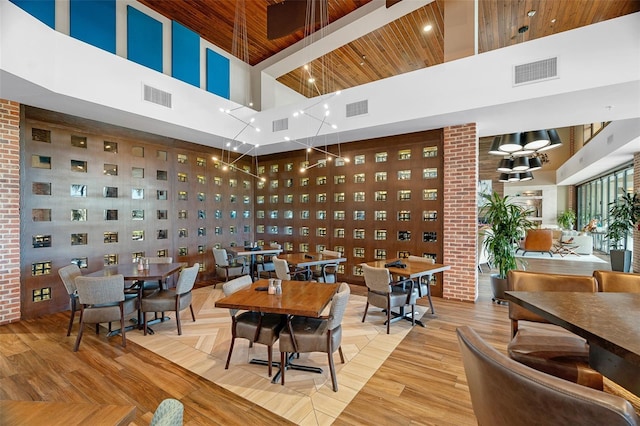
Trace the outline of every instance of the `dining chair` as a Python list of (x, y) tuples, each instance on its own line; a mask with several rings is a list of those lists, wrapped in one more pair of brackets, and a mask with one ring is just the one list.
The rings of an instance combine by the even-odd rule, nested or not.
[[(331, 263), (323, 264), (313, 271), (313, 276), (318, 282), (333, 283), (337, 283), (337, 273), (339, 265), (336, 261), (335, 263)], [(322, 256), (323, 255), (338, 257), (341, 257), (341, 253), (337, 251), (325, 250), (321, 251)]]
[[(137, 283), (139, 286), (141, 283), (142, 287), (143, 297), (145, 297), (155, 292), (160, 290), (161, 284), (157, 281), (142, 281)], [(173, 262), (173, 257), (145, 257), (144, 259), (150, 264), (168, 264)]]
[[(246, 258), (242, 256), (235, 257), (229, 254), (225, 248), (212, 248), (216, 266), (216, 271), (220, 270), (224, 270), (225, 277), (225, 281), (229, 281), (230, 277), (243, 275), (247, 266)], [(216, 287), (217, 283), (214, 283), (214, 288)]]
[[(243, 338), (249, 340), (250, 347), (255, 343), (259, 343), (267, 346), (268, 352), (268, 376), (271, 377), (272, 373), (272, 349), (274, 344), (277, 340), (283, 325), (283, 316), (278, 314), (273, 314), (250, 311), (246, 311), (240, 312), (236, 309), (229, 309), (232, 321), (232, 334), (230, 346), (225, 366), (228, 370), (236, 338)], [(252, 283), (252, 279), (250, 275), (246, 275), (230, 280), (223, 284), (223, 292), (225, 296), (229, 296), (238, 291), (250, 288)]]
[[(412, 325), (415, 325), (414, 315), (415, 313), (415, 306), (418, 296), (418, 291), (414, 286), (413, 280), (403, 280), (392, 282), (390, 271), (386, 268), (372, 267), (362, 263), (365, 283), (368, 289), (367, 296), (367, 300), (363, 317), (361, 322), (365, 321), (368, 310), (370, 304), (386, 311), (387, 318), (386, 323), (388, 335), (390, 332), (391, 314), (392, 308), (399, 307), (403, 309), (407, 305), (411, 305), (411, 311)], [(403, 316), (399, 316), (393, 320), (401, 319)], [(408, 289), (405, 287), (409, 285)]]
[(171, 398), (166, 398), (158, 406), (155, 411), (149, 426), (183, 426), (184, 405), (178, 400)]
[(75, 264), (71, 264), (59, 269), (58, 273), (70, 298), (70, 307), (71, 311), (70, 316), (67, 333), (67, 336), (70, 336), (76, 311), (78, 310), (77, 289), (75, 282), (75, 278), (82, 275), (79, 267)]
[[(432, 301), (430, 288), (431, 290), (431, 275), (425, 275), (420, 278), (417, 284), (418, 292), (418, 296), (421, 298), (427, 296), (429, 302), (431, 314), (435, 314), (435, 312)], [(435, 264), (435, 259), (429, 258), (423, 256), (409, 255), (407, 260), (418, 262), (422, 262), (428, 264)]]
[(602, 292), (615, 292), (638, 293), (640, 292), (640, 274), (636, 273), (629, 273), (614, 271), (597, 270), (593, 272), (593, 276), (596, 280), (598, 284), (598, 290)]
[(461, 326), (456, 329), (473, 409), (479, 425), (506, 426), (516, 425), (527, 426), (550, 424), (559, 426), (580, 425), (586, 426), (606, 425), (627, 426), (638, 425), (640, 421), (631, 404), (623, 398), (573, 383), (536, 370), (511, 359), (490, 346), (470, 326)]
[[(508, 354), (513, 359), (540, 371), (586, 386), (599, 390), (603, 390), (603, 378), (601, 374), (589, 367), (589, 347), (586, 340), (558, 326), (549, 324), (547, 320), (514, 303), (509, 303), (509, 316), (512, 327), (512, 338), (507, 347)], [(566, 275), (513, 270), (508, 273), (508, 289), (512, 291), (525, 291), (534, 292), (539, 291), (562, 292), (594, 292), (598, 289), (595, 278), (588, 276)], [(536, 322), (548, 324), (544, 330), (521, 328), (518, 321)]]
[(309, 271), (307, 268), (303, 268), (291, 267), (285, 259), (274, 257), (273, 260), (276, 278), (283, 280), (309, 280)]
[(98, 334), (100, 324), (119, 320), (121, 325), (120, 332), (122, 336), (122, 346), (126, 348), (126, 340), (125, 317), (136, 310), (137, 299), (126, 299), (124, 292), (124, 276), (118, 273), (117, 275), (98, 277), (78, 276), (75, 280), (80, 308), (80, 322), (78, 334), (74, 348), (74, 352), (78, 351), (82, 337), (85, 323), (96, 324), (96, 334)]
[[(266, 272), (271, 279), (272, 272), (275, 272), (275, 268), (273, 263), (273, 259), (277, 254), (262, 254), (264, 255), (257, 256), (256, 265), (258, 275), (259, 277), (261, 272)], [(281, 245), (277, 243), (270, 243), (269, 248), (274, 249), (281, 249)]]
[(144, 335), (147, 335), (147, 327), (146, 312), (158, 312), (175, 311), (178, 335), (182, 335), (180, 312), (189, 307), (193, 321), (196, 321), (192, 303), (192, 290), (196, 280), (199, 269), (199, 263), (195, 263), (192, 267), (183, 268), (180, 273), (176, 285), (175, 289), (162, 289), (155, 293), (147, 297), (143, 297), (141, 301), (141, 310), (142, 314)]
[[(331, 301), (330, 310), (327, 317), (316, 318), (296, 316), (288, 316), (287, 324), (280, 332), (279, 340), (280, 358), (281, 366), (285, 366), (288, 354), (296, 354), (312, 352), (322, 352), (327, 353), (330, 373), (334, 392), (338, 392), (338, 387), (333, 356), (335, 350), (339, 352), (341, 363), (345, 362), (341, 346), (342, 331), (341, 327), (342, 319), (348, 303), (350, 288), (347, 283), (342, 283)], [(285, 368), (281, 368), (281, 385), (285, 384)]]

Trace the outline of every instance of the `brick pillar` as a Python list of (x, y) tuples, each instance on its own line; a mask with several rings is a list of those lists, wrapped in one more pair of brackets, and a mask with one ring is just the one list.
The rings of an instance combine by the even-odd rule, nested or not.
[(0, 325), (20, 320), (20, 193), (19, 189), (20, 179), (20, 149), (19, 136), (20, 114), (20, 103), (0, 99), (0, 191), (2, 195), (0, 199), (0, 250)]
[[(640, 272), (640, 232), (638, 228), (639, 225), (634, 228), (633, 235), (633, 250), (632, 271), (638, 273), (636, 272)], [(633, 167), (634, 171), (633, 180), (633, 187), (635, 193), (640, 193), (640, 152), (636, 152), (634, 155), (634, 160)]]
[(444, 272), (443, 298), (467, 301), (475, 301), (478, 295), (477, 248), (476, 250), (478, 212), (477, 201), (478, 163), (478, 138), (475, 123), (461, 125), (444, 128), (444, 192), (443, 223), (444, 231), (443, 242), (444, 264), (451, 265), (451, 270)]

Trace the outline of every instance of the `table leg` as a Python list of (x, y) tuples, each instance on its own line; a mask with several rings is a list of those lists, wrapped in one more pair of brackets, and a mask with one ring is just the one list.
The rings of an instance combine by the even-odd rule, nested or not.
[[(323, 369), (319, 367), (307, 366), (298, 364), (294, 364), (291, 360), (295, 357), (296, 353), (290, 353), (286, 358), (286, 363), (285, 368), (295, 370), (311, 372), (315, 373), (322, 374)], [(278, 383), (281, 373), (282, 367), (280, 362), (274, 361), (273, 360), (272, 365), (279, 369), (274, 375), (271, 381), (273, 383)], [(268, 361), (261, 359), (251, 359), (250, 364), (262, 365), (266, 366), (268, 365)]]

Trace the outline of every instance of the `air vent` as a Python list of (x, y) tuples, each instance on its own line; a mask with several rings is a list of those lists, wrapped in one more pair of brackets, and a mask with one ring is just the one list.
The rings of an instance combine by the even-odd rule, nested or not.
[(147, 85), (143, 85), (144, 89), (144, 100), (150, 102), (169, 108), (173, 107), (172, 106), (172, 94), (153, 87)]
[(607, 139), (606, 143), (609, 145), (613, 143), (614, 141), (614, 135), (612, 134), (608, 136)]
[(361, 115), (368, 114), (368, 100), (364, 100), (362, 101), (356, 102), (346, 105), (346, 116), (347, 118)]
[(557, 57), (547, 59), (520, 65), (516, 65), (514, 68), (514, 86), (553, 79), (558, 77), (557, 66)]
[(277, 132), (279, 131), (288, 130), (288, 118), (282, 118), (284, 119), (274, 120), (272, 123), (272, 132)]

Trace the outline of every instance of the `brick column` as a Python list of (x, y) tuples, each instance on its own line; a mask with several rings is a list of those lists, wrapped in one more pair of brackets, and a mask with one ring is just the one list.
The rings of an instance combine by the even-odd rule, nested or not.
[(19, 189), (20, 177), (20, 145), (19, 136), (20, 114), (20, 103), (0, 99), (0, 191), (1, 195), (0, 200), (0, 244), (0, 325), (20, 320), (20, 193)]
[[(636, 226), (633, 232), (633, 252), (632, 267), (632, 271), (637, 273), (640, 272), (640, 232)], [(640, 152), (636, 152), (634, 155), (634, 161), (633, 165), (634, 173), (633, 179), (634, 193), (640, 193)]]
[(444, 192), (443, 223), (444, 231), (443, 242), (444, 264), (451, 265), (451, 270), (444, 272), (443, 298), (467, 301), (476, 301), (478, 294), (478, 274), (476, 265), (477, 259), (477, 219), (478, 214), (477, 201), (478, 163), (478, 139), (475, 122), (463, 125), (444, 127)]

